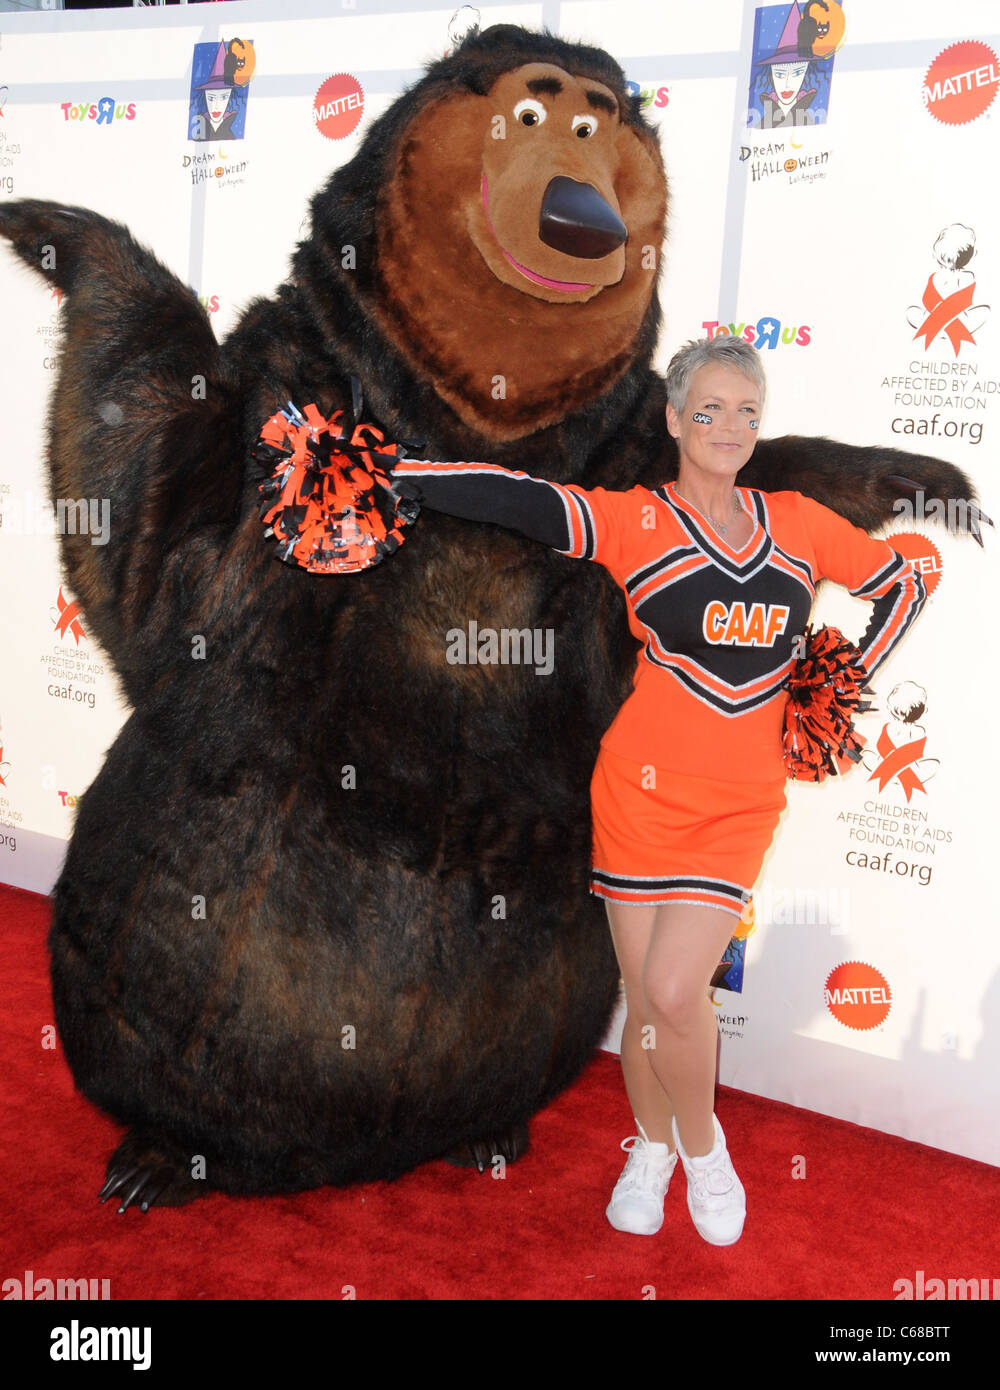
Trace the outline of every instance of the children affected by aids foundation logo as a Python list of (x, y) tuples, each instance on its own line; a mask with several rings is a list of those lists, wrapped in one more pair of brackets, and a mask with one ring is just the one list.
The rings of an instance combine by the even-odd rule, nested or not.
[(67, 599), (60, 584), (56, 604), (49, 609), (49, 616), (56, 639), (49, 649), (41, 653), (40, 660), (46, 671), (47, 678), (44, 689), (50, 699), (93, 710), (97, 702), (97, 685), (106, 672), (99, 654), (94, 653), (87, 640), (87, 634), (80, 622), (80, 603), (75, 599)]
[(16, 835), (12, 832), (23, 823), (23, 814), (11, 801), (9, 795), (9, 780), (12, 770), (12, 765), (9, 755), (5, 755), (5, 738), (0, 720), (0, 851), (16, 853), (17, 846)]
[(963, 344), (975, 345), (975, 335), (989, 319), (991, 310), (988, 304), (977, 302), (975, 275), (966, 268), (975, 255), (975, 231), (962, 223), (954, 223), (941, 231), (932, 249), (937, 268), (930, 273), (919, 305), (910, 305), (906, 313), (907, 321), (915, 330), (914, 341), (923, 337), (923, 349), (944, 350), (944, 342), (949, 342), (957, 358)]
[(834, 1018), (843, 1025), (856, 1031), (870, 1031), (882, 1025), (890, 1013), (892, 996), (888, 981), (880, 970), (868, 963), (853, 960), (842, 963), (831, 970), (825, 982), (824, 999), (827, 1007)]
[(983, 332), (989, 333), (991, 314), (989, 295), (980, 289), (970, 265), (977, 253), (975, 228), (955, 221), (940, 229), (933, 241), (927, 236), (933, 262), (919, 299), (905, 308), (899, 320), (913, 330), (907, 367), (882, 377), (881, 388), (892, 393), (894, 406), (908, 408), (906, 416), (899, 412), (888, 423), (893, 434), (946, 437), (977, 446), (983, 438), (983, 414), (1000, 394), (1000, 379), (984, 376), (973, 356)]
[(22, 142), (20, 133), (13, 130), (5, 119), (9, 88), (6, 84), (0, 84), (0, 195), (12, 196), (15, 191), (15, 178), (13, 170), (17, 161), (22, 155)]
[(877, 736), (867, 737), (859, 765), (868, 772), (861, 809), (837, 811), (836, 823), (845, 827), (850, 844), (843, 857), (848, 867), (925, 887), (931, 883), (937, 850), (953, 842), (953, 830), (933, 822), (927, 805), (928, 789), (940, 768), (940, 760), (928, 754), (928, 732), (922, 721), (929, 703), (925, 687), (906, 679), (893, 687), (885, 700), (886, 715)]
[(861, 755), (861, 763), (870, 773), (869, 781), (876, 781), (879, 794), (891, 787), (903, 794), (909, 804), (913, 792), (927, 793), (927, 784), (939, 770), (940, 760), (925, 756), (927, 737), (926, 729), (918, 722), (927, 707), (927, 691), (913, 681), (904, 681), (893, 688), (886, 702), (890, 719), (885, 722), (875, 744), (864, 749)]
[(50, 613), (56, 634), (61, 638), (66, 636), (67, 632), (73, 636), (77, 645), (86, 635), (79, 620), (79, 616), (82, 610), (78, 600), (67, 600), (60, 584), (56, 609), (50, 609)]

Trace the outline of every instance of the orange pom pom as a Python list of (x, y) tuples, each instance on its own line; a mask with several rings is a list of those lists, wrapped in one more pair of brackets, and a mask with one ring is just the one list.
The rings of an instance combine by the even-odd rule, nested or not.
[(784, 762), (789, 778), (819, 782), (832, 774), (842, 774), (858, 761), (866, 740), (853, 729), (853, 714), (871, 707), (860, 699), (868, 677), (859, 650), (835, 627), (823, 626), (813, 633), (810, 625), (806, 630), (806, 650), (789, 677), (783, 744)]
[(392, 466), (398, 456), (396, 443), (384, 444), (384, 436), (371, 425), (357, 424), (349, 441), (344, 433), (342, 410), (325, 420), (313, 403), (302, 412), (290, 403), (266, 422), (252, 454), (261, 463), (275, 467), (272, 476), (258, 486), (263, 499), (262, 520), (269, 525), (264, 536), (274, 536), (279, 543), (277, 558), (316, 573), (350, 573), (376, 565), (402, 543), (404, 526), (413, 522), (421, 509), (415, 500), (398, 496), (382, 463)]

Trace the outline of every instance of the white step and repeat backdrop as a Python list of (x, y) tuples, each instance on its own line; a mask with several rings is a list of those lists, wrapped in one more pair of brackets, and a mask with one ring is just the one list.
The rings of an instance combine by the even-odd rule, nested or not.
[[(997, 189), (1000, 28), (995, 3), (875, 0), (829, 7), (718, 0), (704, 7), (617, 0), (479, 6), (481, 23), (516, 22), (605, 46), (621, 63), (659, 130), (672, 187), (658, 365), (685, 339), (728, 331), (757, 342), (770, 380), (764, 434), (798, 433), (933, 451), (971, 474), (987, 512), (1000, 518), (995, 476), (1000, 438), (1000, 213)], [(740, 989), (716, 988), (723, 1083), (1000, 1165), (1000, 921), (989, 868), (997, 849), (999, 754), (991, 732), (999, 670), (991, 604), (997, 600), (1000, 537), (988, 530), (985, 549), (920, 518), (898, 520), (884, 531), (923, 567), (933, 594), (918, 626), (877, 678), (877, 706), (859, 722), (870, 748), (864, 764), (837, 782), (790, 785), (789, 805), (756, 888)], [(312, 194), (356, 149), (371, 123), (450, 43), (456, 7), (397, 0), (342, 5), (295, 1), (0, 17), (0, 197), (35, 196), (90, 206), (122, 222), (200, 295), (221, 338), (253, 295), (270, 294), (283, 279)], [(78, 797), (94, 777), (128, 710), (62, 579), (43, 463), (43, 421), (53, 383), (60, 313), (59, 299), (0, 246), (2, 341), (0, 496), (0, 880), (46, 894), (57, 879)], [(815, 615), (859, 636), (870, 609), (840, 590), (822, 594)], [(807, 62), (789, 50), (801, 13), (832, 19)], [(218, 83), (220, 43), (253, 59), (251, 80)], [(617, 1048), (620, 1014), (605, 1041)]]

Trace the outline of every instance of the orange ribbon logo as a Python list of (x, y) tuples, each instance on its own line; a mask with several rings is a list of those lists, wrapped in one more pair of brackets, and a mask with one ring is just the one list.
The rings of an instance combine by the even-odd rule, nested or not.
[(68, 604), (64, 597), (61, 586), (58, 597), (58, 604), (60, 616), (56, 626), (56, 632), (61, 637), (65, 636), (67, 629), (73, 634), (78, 646), (80, 640), (85, 634), (78, 620), (78, 615), (81, 610), (79, 602), (75, 600)]
[(975, 339), (958, 317), (972, 306), (974, 282), (944, 298), (929, 280), (922, 299), (923, 305), (929, 315), (915, 333), (914, 339), (925, 335), (925, 350), (930, 348), (930, 344), (939, 333), (946, 332), (957, 357), (962, 341), (975, 345)]
[(920, 790), (926, 794), (926, 788), (912, 768), (907, 766), (923, 757), (927, 735), (916, 740), (897, 746), (893, 742), (884, 726), (875, 746), (884, 759), (873, 771), (868, 780), (879, 779), (878, 789), (881, 793), (891, 779), (897, 776), (909, 803), (911, 791)]

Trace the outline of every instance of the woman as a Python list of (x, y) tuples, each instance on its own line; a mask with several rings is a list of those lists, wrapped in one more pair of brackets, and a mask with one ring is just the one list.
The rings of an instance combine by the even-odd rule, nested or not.
[(449, 514), (502, 524), (571, 556), (604, 564), (626, 593), (630, 628), (642, 642), (632, 692), (603, 738), (592, 780), (593, 850), (591, 893), (604, 899), (627, 998), (620, 1062), (639, 1133), (622, 1142), (630, 1154), (605, 1214), (616, 1229), (649, 1236), (662, 1226), (664, 1197), (679, 1154), (686, 1173), (688, 1208), (703, 1239), (722, 1246), (740, 1239), (746, 1199), (713, 1107), (717, 1028), (708, 985), (753, 886), (786, 800), (782, 737), (787, 685), (819, 578), (829, 577), (875, 605), (859, 648), (869, 677), (906, 633), (927, 597), (921, 577), (901, 555), (822, 505), (796, 492), (765, 493), (735, 485), (753, 451), (766, 388), (758, 350), (732, 336), (688, 343), (668, 367), (666, 425), (680, 447), (677, 479), (660, 487), (619, 492), (556, 484), (484, 463), (398, 462), (393, 471), (395, 491)]

